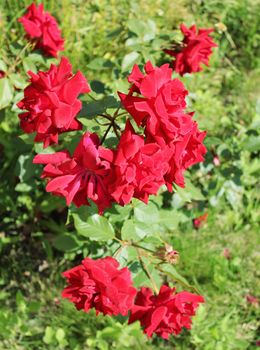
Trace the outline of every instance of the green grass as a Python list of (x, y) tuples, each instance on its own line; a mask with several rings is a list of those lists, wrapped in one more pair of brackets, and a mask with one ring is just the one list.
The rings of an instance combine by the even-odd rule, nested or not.
[[(81, 69), (92, 84), (94, 80), (104, 83), (106, 93), (110, 93), (118, 88), (127, 90), (126, 77), (128, 70), (122, 71), (122, 59), (127, 54), (140, 49), (125, 45), (126, 40), (135, 36), (129, 29), (129, 20), (136, 19), (145, 22), (151, 18), (156, 24), (156, 35), (165, 34), (170, 36), (182, 20), (189, 24), (196, 22), (198, 26), (213, 27), (223, 23), (227, 28), (224, 32), (216, 31), (214, 36), (219, 45), (211, 60), (211, 66), (201, 73), (183, 78), (185, 84), (191, 93), (189, 101), (189, 110), (196, 110), (196, 117), (202, 129), (208, 130), (208, 153), (205, 165), (196, 166), (191, 172), (192, 182), (204, 197), (193, 192), (190, 203), (184, 203), (179, 195), (175, 194), (164, 199), (175, 211), (184, 215), (184, 219), (172, 230), (167, 233), (167, 238), (180, 253), (180, 264), (175, 268), (206, 297), (206, 305), (200, 308), (191, 332), (186, 331), (181, 335), (166, 342), (155, 338), (148, 342), (137, 323), (128, 327), (120, 317), (114, 319), (89, 313), (78, 312), (66, 301), (61, 300), (60, 293), (64, 285), (61, 272), (79, 262), (87, 251), (65, 252), (58, 251), (53, 244), (57, 235), (65, 230), (66, 210), (63, 203), (45, 194), (43, 185), (39, 180), (39, 170), (33, 170), (29, 180), (25, 178), (24, 183), (34, 184), (29, 192), (16, 190), (17, 178), (20, 174), (16, 164), (19, 155), (31, 156), (31, 146), (25, 145), (16, 137), (20, 134), (16, 113), (9, 107), (0, 113), (1, 160), (0, 210), (2, 221), (0, 236), (1, 261), (0, 272), (0, 350), (77, 350), (144, 349), (209, 350), (256, 350), (259, 306), (249, 304), (246, 299), (247, 294), (259, 296), (260, 285), (259, 280), (260, 262), (259, 255), (259, 173), (260, 169), (259, 152), (259, 82), (259, 38), (260, 2), (253, 0), (198, 1), (186, 0), (115, 1), (101, 0), (92, 1), (76, 0), (45, 0), (44, 6), (58, 18), (66, 41), (65, 54), (71, 59), (75, 70)], [(15, 19), (31, 1), (0, 0), (0, 40), (1, 54), (8, 54), (7, 43), (23, 42), (23, 33)], [(208, 221), (204, 227), (197, 231), (192, 228), (192, 219), (206, 210), (209, 214)], [(147, 55), (152, 54), (152, 59), (165, 60), (157, 50), (151, 51), (147, 43), (141, 42), (140, 46)], [(219, 167), (212, 167), (213, 154), (218, 154), (221, 163)], [(226, 247), (230, 252), (230, 259), (224, 258), (223, 251)], [(108, 68), (103, 62), (109, 62)]]

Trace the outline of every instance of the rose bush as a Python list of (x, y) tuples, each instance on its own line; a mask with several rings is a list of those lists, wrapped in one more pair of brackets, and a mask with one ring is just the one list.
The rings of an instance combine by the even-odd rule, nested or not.
[[(104, 113), (96, 114), (106, 120), (107, 128), (100, 141), (98, 134), (87, 132), (82, 136), (72, 156), (68, 150), (39, 154), (34, 157), (33, 164), (46, 164), (41, 177), (47, 179), (46, 191), (58, 196), (65, 197), (68, 207), (72, 202), (78, 207), (95, 203), (100, 215), (115, 202), (122, 206), (129, 205), (134, 197), (148, 204), (149, 196), (157, 194), (160, 188), (165, 184), (170, 192), (174, 183), (184, 188), (184, 171), (189, 167), (204, 160), (206, 149), (203, 143), (205, 132), (201, 132), (193, 118), (193, 112), (187, 112), (186, 97), (188, 93), (180, 79), (172, 79), (173, 71), (167, 63), (158, 68), (149, 61), (144, 64), (145, 75), (135, 64), (127, 80), (131, 84), (128, 94), (118, 92), (123, 107), (127, 111), (120, 114), (120, 104), (114, 114)], [(159, 294), (155, 296), (150, 288), (141, 287), (139, 292), (133, 287), (131, 273), (127, 267), (119, 270), (119, 263), (111, 256), (94, 260), (86, 257), (81, 264), (63, 273), (68, 285), (61, 295), (75, 304), (77, 309), (87, 311), (91, 308), (108, 315), (130, 315), (129, 323), (139, 320), (149, 338), (154, 333), (166, 339), (172, 334), (178, 335), (183, 327), (189, 328), (199, 302), (204, 302), (203, 297), (186, 292), (175, 293), (175, 289), (162, 284)], [(52, 65), (47, 72), (40, 71), (36, 74), (29, 71), (30, 79), (29, 84), (24, 91), (24, 98), (16, 105), (25, 112), (19, 115), (22, 129), (27, 133), (36, 132), (34, 142), (43, 142), (44, 148), (57, 143), (59, 134), (82, 129), (82, 125), (77, 116), (83, 105), (78, 98), (79, 94), (91, 92), (86, 79), (79, 70), (74, 76), (68, 58), (62, 57), (58, 66)], [(38, 7), (33, 3), (20, 21), (24, 26), (29, 40), (37, 38), (35, 47), (55, 56), (63, 47), (63, 40), (58, 38), (60, 33), (55, 20), (48, 13), (44, 13), (43, 4)], [(126, 239), (126, 244), (121, 239), (123, 228), (121, 228), (121, 235), (113, 237), (123, 248), (125, 244), (136, 247), (139, 261), (143, 270), (149, 278), (156, 294), (157, 286), (149, 272), (143, 259), (145, 248)], [(114, 149), (101, 146), (112, 127), (119, 141)], [(118, 121), (119, 115), (123, 115), (124, 130), (122, 133)], [(139, 128), (139, 133), (133, 128), (129, 117), (133, 118)], [(182, 75), (183, 71), (175, 63), (175, 70)], [(184, 41), (189, 52), (190, 42), (185, 37)], [(209, 32), (201, 30), (198, 36), (203, 37)], [(191, 27), (188, 38), (196, 27)], [(182, 31), (187, 27), (181, 26)]]
[[(143, 60), (144, 74), (140, 65), (134, 64), (128, 79), (130, 86), (127, 93), (118, 91), (119, 101), (114, 90), (113, 96), (105, 96), (105, 88), (101, 97), (92, 92), (87, 80), (81, 72), (72, 73), (72, 66), (66, 57), (62, 57), (45, 70), (28, 71), (29, 81), (24, 90), (24, 98), (16, 105), (24, 112), (19, 114), (21, 128), (27, 134), (35, 133), (34, 143), (43, 143), (43, 147), (34, 145), (37, 154), (33, 160), (33, 164), (45, 164), (42, 176), (47, 182), (46, 191), (58, 197), (64, 197), (69, 208), (68, 223), (74, 223), (76, 230), (99, 243), (107, 241), (103, 246), (102, 257), (86, 257), (81, 264), (63, 273), (68, 285), (61, 295), (75, 304), (77, 309), (87, 311), (92, 308), (106, 315), (130, 315), (129, 323), (139, 320), (146, 334), (151, 337), (154, 333), (166, 339), (172, 334), (178, 335), (183, 328), (191, 328), (191, 317), (195, 315), (198, 305), (205, 301), (202, 296), (184, 291), (177, 292), (171, 285), (177, 282), (185, 288), (197, 289), (189, 285), (171, 266), (178, 262), (179, 254), (163, 239), (162, 232), (169, 228), (157, 219), (156, 196), (161, 193), (176, 191), (176, 185), (185, 188), (185, 171), (192, 166), (205, 160), (206, 148), (203, 143), (206, 132), (200, 131), (194, 117), (194, 112), (189, 110), (187, 100), (189, 93), (183, 82), (173, 75), (174, 71), (181, 74), (201, 71), (201, 63), (207, 64), (215, 44), (209, 35), (212, 30), (199, 30), (197, 34), (195, 25), (189, 29), (182, 25), (181, 29), (185, 36), (180, 48), (170, 52), (176, 58), (171, 69), (169, 63), (156, 66), (148, 59)], [(57, 57), (59, 51), (63, 50), (63, 41), (56, 21), (41, 5), (37, 6), (33, 3), (19, 20), (23, 25), (29, 45), (24, 48), (31, 50), (40, 49), (46, 55)], [(127, 267), (134, 263), (147, 278), (144, 283), (135, 281), (134, 271)], [(111, 221), (113, 211), (120, 212), (125, 205), (124, 219)], [(127, 249), (126, 266), (119, 270), (120, 253)], [(150, 228), (146, 215), (150, 209), (154, 215)], [(132, 261), (128, 260), (129, 248), (134, 250)], [(195, 227), (200, 228), (199, 217), (193, 221)], [(155, 279), (148, 266), (158, 273)], [(150, 249), (148, 237), (154, 240)], [(114, 259), (119, 253), (119, 260)], [(88, 254), (92, 254), (90, 247)]]

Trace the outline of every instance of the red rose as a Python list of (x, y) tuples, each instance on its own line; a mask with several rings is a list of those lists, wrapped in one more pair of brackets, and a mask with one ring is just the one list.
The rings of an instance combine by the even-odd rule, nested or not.
[(185, 110), (186, 105), (185, 98), (188, 93), (183, 84), (177, 79), (171, 79), (172, 71), (167, 64), (160, 67), (153, 67), (149, 61), (145, 66), (146, 76), (141, 72), (136, 64), (128, 79), (132, 85), (128, 94), (118, 93), (124, 107), (131, 115), (139, 126), (145, 127), (146, 140), (146, 144), (157, 142), (165, 153), (164, 159), (169, 159), (169, 167), (164, 177), (168, 188), (171, 192), (173, 182), (184, 188), (184, 178), (183, 173), (189, 167), (204, 160), (203, 156), (206, 152), (206, 148), (202, 143), (206, 133), (198, 130), (197, 124), (192, 118), (194, 113), (186, 113)]
[(78, 208), (82, 205), (90, 205), (88, 199), (92, 200), (97, 206), (101, 215), (105, 208), (110, 207), (112, 199), (107, 191), (106, 180), (110, 171), (110, 162), (113, 157), (112, 151), (99, 146), (99, 140), (96, 134), (85, 133), (82, 138), (72, 157), (67, 150), (50, 154), (39, 154), (34, 158), (33, 163), (40, 164), (46, 164), (41, 178), (48, 178), (48, 183), (46, 187), (47, 192), (52, 192), (53, 194), (65, 197), (68, 206), (72, 201)]
[(25, 15), (18, 19), (22, 24), (29, 40), (36, 43), (35, 49), (41, 49), (46, 55), (51, 56), (57, 57), (57, 51), (64, 51), (64, 40), (61, 36), (61, 32), (56, 21), (56, 19), (47, 12), (44, 12), (43, 3), (38, 6), (33, 2), (28, 8)]
[(208, 214), (209, 213), (206, 213), (194, 219), (193, 220), (193, 224), (194, 228), (198, 229), (207, 222)]
[(165, 339), (169, 338), (170, 334), (178, 335), (184, 327), (190, 330), (192, 322), (191, 317), (195, 315), (196, 310), (199, 304), (204, 302), (204, 297), (184, 291), (176, 293), (175, 288), (171, 288), (163, 284), (158, 295), (154, 295), (151, 289), (142, 287), (140, 291), (137, 294), (134, 305), (131, 310), (129, 321), (129, 323), (139, 320), (147, 336), (150, 337), (155, 333)]
[(126, 316), (133, 305), (137, 290), (133, 287), (130, 270), (126, 267), (119, 270), (119, 264), (113, 257), (106, 257), (95, 260), (86, 257), (81, 264), (63, 273), (63, 276), (66, 277), (68, 285), (62, 292), (62, 297), (67, 298), (74, 303), (77, 309), (88, 312), (90, 308), (95, 308), (97, 314), (101, 312), (106, 315), (116, 315), (120, 314)]
[[(181, 81), (177, 79), (171, 79), (172, 71), (167, 63), (160, 67), (153, 67), (151, 63), (147, 62), (144, 67), (146, 75), (142, 74), (137, 65), (135, 65), (128, 79), (132, 85), (127, 95), (119, 92), (119, 96), (124, 107), (131, 115), (139, 126), (145, 126), (145, 134), (149, 140), (154, 140), (162, 146), (181, 136), (186, 134), (192, 129), (193, 125), (192, 117), (184, 112), (186, 105), (185, 98), (188, 93)], [(134, 97), (133, 93), (138, 93)]]
[(206, 152), (206, 148), (202, 143), (206, 135), (206, 132), (202, 132), (198, 130), (197, 124), (198, 123), (194, 122), (192, 130), (188, 133), (178, 140), (171, 143), (168, 146), (171, 151), (172, 156), (169, 162), (169, 169), (165, 176), (165, 180), (169, 191), (171, 191), (173, 182), (181, 187), (185, 187), (185, 183), (184, 174), (185, 170), (197, 163), (204, 161), (204, 156)]
[(145, 144), (145, 140), (142, 136), (135, 134), (130, 122), (128, 120), (127, 122), (125, 130), (121, 136), (115, 155), (113, 163), (113, 171), (111, 174), (111, 180), (109, 190), (112, 196), (121, 206), (129, 203), (133, 197), (137, 198), (147, 203), (149, 195), (156, 194), (158, 190), (165, 182), (163, 177), (168, 169), (169, 152), (162, 150), (158, 144), (154, 143)]
[(36, 132), (35, 142), (39, 142), (43, 141), (45, 147), (58, 142), (58, 134), (68, 131), (81, 129), (82, 125), (75, 118), (80, 110), (82, 105), (81, 101), (77, 98), (79, 94), (91, 91), (86, 79), (79, 70), (74, 76), (72, 72), (72, 67), (67, 58), (62, 57), (60, 64), (58, 66), (52, 65), (47, 72), (39, 71), (36, 75), (32, 72), (28, 72), (31, 77), (29, 86), (24, 89), (24, 98), (16, 105), (21, 109), (29, 111), (19, 115), (21, 122), (21, 128), (27, 133), (31, 133)]
[(190, 73), (197, 72), (202, 70), (201, 64), (209, 65), (209, 58), (212, 53), (212, 48), (217, 46), (212, 39), (209, 34), (215, 30), (213, 29), (199, 29), (198, 32), (195, 24), (188, 29), (184, 24), (180, 24), (180, 28), (184, 36), (182, 43), (182, 47), (179, 52), (179, 50), (165, 50), (165, 52), (174, 57), (175, 57), (175, 61), (173, 63), (175, 71), (182, 75), (186, 73)]

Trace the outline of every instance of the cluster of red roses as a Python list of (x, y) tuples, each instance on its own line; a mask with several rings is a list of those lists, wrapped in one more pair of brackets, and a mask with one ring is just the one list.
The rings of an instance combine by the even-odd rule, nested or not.
[[(203, 157), (206, 152), (206, 148), (202, 143), (206, 133), (198, 130), (197, 124), (192, 118), (192, 113), (185, 113), (186, 102), (185, 97), (188, 92), (179, 80), (171, 78), (172, 72), (168, 64), (158, 67), (153, 67), (149, 61), (145, 66), (145, 75), (135, 65), (128, 79), (131, 85), (128, 95), (119, 93), (122, 104), (138, 125), (144, 128), (144, 136), (136, 133), (129, 119), (121, 136), (116, 150), (108, 149), (101, 146), (97, 135), (86, 132), (83, 136), (72, 157), (67, 150), (51, 154), (40, 154), (35, 157), (34, 163), (46, 164), (42, 177), (48, 179), (47, 191), (65, 197), (68, 205), (72, 202), (77, 206), (89, 205), (88, 199), (92, 200), (98, 207), (100, 214), (115, 201), (122, 206), (127, 204), (135, 197), (147, 203), (150, 194), (156, 195), (161, 186), (165, 184), (171, 192), (173, 182), (180, 186), (184, 186), (183, 172), (193, 164), (203, 161)], [(35, 141), (43, 141), (45, 147), (52, 143), (57, 143), (59, 134), (67, 131), (80, 129), (81, 125), (76, 116), (81, 107), (81, 103), (77, 98), (80, 93), (90, 91), (87, 81), (80, 72), (73, 76), (69, 62), (64, 56), (58, 67), (52, 65), (48, 72), (31, 73), (30, 85), (25, 89), (23, 100), (19, 102), (18, 106), (27, 111), (20, 114), (21, 126), (25, 132), (37, 132)]]
[[(143, 73), (136, 64), (128, 78), (131, 85), (127, 94), (118, 92), (122, 105), (138, 126), (142, 134), (136, 132), (130, 120), (126, 121), (125, 129), (121, 135), (116, 149), (109, 149), (102, 146), (98, 135), (88, 132), (84, 134), (72, 155), (66, 150), (50, 154), (38, 154), (34, 159), (34, 163), (45, 164), (42, 177), (47, 179), (47, 191), (66, 198), (67, 205), (73, 202), (77, 207), (90, 204), (89, 199), (97, 205), (100, 214), (113, 203), (125, 206), (135, 197), (147, 203), (150, 195), (155, 195), (161, 186), (165, 184), (170, 192), (174, 183), (184, 188), (184, 171), (193, 164), (203, 161), (206, 149), (202, 142), (206, 132), (201, 132), (193, 118), (193, 113), (186, 113), (186, 97), (188, 92), (180, 80), (172, 78), (173, 69), (167, 64), (155, 68), (149, 61), (145, 64)], [(64, 273), (69, 286), (63, 291), (63, 297), (68, 298), (76, 305), (77, 309), (87, 311), (91, 308), (108, 315), (127, 315), (130, 310), (129, 324), (138, 319), (149, 337), (154, 333), (167, 339), (171, 333), (178, 334), (183, 327), (190, 328), (191, 318), (195, 313), (198, 304), (204, 301), (203, 297), (184, 291), (177, 294), (174, 288), (163, 285), (158, 295), (154, 295), (150, 288), (141, 288), (138, 292), (133, 286), (129, 268), (118, 269), (119, 263), (111, 257), (95, 260), (85, 258), (81, 264)], [(25, 88), (23, 100), (17, 104), (24, 112), (19, 115), (21, 127), (26, 133), (36, 133), (35, 142), (43, 142), (44, 147), (58, 143), (59, 134), (70, 131), (82, 129), (82, 124), (75, 118), (83, 105), (77, 97), (83, 93), (89, 93), (90, 89), (87, 80), (79, 70), (74, 76), (68, 58), (62, 57), (58, 66), (52, 65), (47, 72), (40, 71), (36, 74), (29, 72), (30, 84)], [(63, 49), (63, 42), (56, 21), (48, 12), (44, 12), (43, 5), (37, 6), (33, 3), (19, 20), (23, 25), (29, 39), (47, 55), (57, 56), (57, 52)], [(196, 35), (196, 26), (187, 29), (183, 24), (181, 28), (185, 38), (177, 51), (165, 50), (176, 58), (173, 64), (174, 69), (182, 75), (187, 72), (195, 72), (201, 70), (201, 63), (208, 64), (208, 59), (215, 45), (209, 35), (212, 30), (200, 30)]]
[(142, 287), (138, 292), (133, 286), (130, 272), (127, 267), (120, 269), (117, 261), (113, 257), (100, 258), (102, 259), (93, 260), (89, 258), (85, 258), (81, 264), (63, 273), (67, 280), (68, 285), (63, 291), (62, 296), (73, 302), (78, 310), (84, 310), (86, 313), (91, 308), (96, 309), (96, 314), (101, 313), (105, 315), (121, 315), (126, 316), (130, 311), (129, 324), (138, 320), (149, 338), (155, 333), (165, 339), (169, 338), (170, 334), (179, 334), (183, 328), (191, 329), (191, 317), (195, 315), (196, 310), (199, 304), (204, 302), (204, 297), (184, 291), (177, 293), (175, 289), (165, 285), (162, 286), (158, 295), (154, 295), (153, 291), (149, 288)]

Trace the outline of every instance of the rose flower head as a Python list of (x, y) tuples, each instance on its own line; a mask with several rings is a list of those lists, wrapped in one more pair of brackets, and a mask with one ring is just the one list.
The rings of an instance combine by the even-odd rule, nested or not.
[(217, 46), (210, 35), (215, 29), (201, 29), (197, 30), (196, 25), (192, 25), (189, 29), (184, 24), (180, 24), (180, 28), (184, 36), (182, 43), (182, 47), (176, 50), (174, 49), (164, 50), (165, 52), (174, 57), (175, 57), (175, 61), (173, 62), (174, 70), (181, 75), (183, 75), (186, 73), (192, 73), (201, 71), (203, 69), (201, 64), (209, 65), (209, 59), (212, 53), (212, 49)]
[(95, 134), (85, 133), (82, 137), (80, 142), (74, 152), (72, 157), (67, 150), (50, 154), (39, 154), (34, 158), (33, 163), (38, 164), (46, 164), (41, 177), (47, 179), (46, 191), (56, 195), (65, 197), (68, 206), (72, 201), (78, 208), (82, 205), (90, 205), (89, 199), (93, 201), (97, 206), (100, 214), (102, 214), (104, 209), (111, 206), (112, 198), (107, 191), (106, 181), (110, 172), (110, 163), (113, 157), (113, 152), (100, 146), (98, 136)]
[(41, 49), (45, 55), (50, 56), (57, 57), (57, 53), (64, 50), (64, 40), (61, 36), (61, 32), (58, 26), (56, 19), (47, 12), (44, 11), (43, 3), (37, 6), (34, 2), (27, 9), (26, 14), (18, 19), (22, 24), (29, 40), (35, 43), (35, 49)]
[(79, 94), (90, 92), (90, 88), (86, 79), (80, 71), (73, 75), (72, 70), (72, 66), (67, 58), (62, 57), (60, 64), (58, 66), (52, 65), (47, 72), (40, 71), (36, 74), (30, 71), (28, 73), (30, 76), (30, 84), (24, 89), (24, 98), (16, 105), (21, 109), (27, 111), (19, 115), (21, 127), (25, 133), (31, 133), (36, 132), (35, 142), (44, 142), (44, 147), (48, 147), (51, 144), (58, 143), (58, 135), (64, 132), (74, 130), (78, 130), (82, 128), (81, 123), (75, 119), (82, 106), (82, 102), (78, 98)]
[(153, 67), (151, 63), (147, 62), (145, 66), (145, 75), (141, 72), (137, 65), (134, 66), (128, 80), (132, 84), (128, 94), (118, 93), (124, 107), (134, 119), (138, 126), (145, 127), (146, 143), (157, 143), (165, 153), (165, 159), (167, 159), (170, 153), (169, 163), (169, 167), (164, 177), (168, 188), (171, 192), (173, 182), (184, 188), (184, 171), (191, 166), (204, 160), (206, 149), (202, 142), (203, 142), (206, 133), (198, 130), (197, 124), (193, 119), (193, 113), (189, 113), (185, 112), (186, 104), (185, 98), (188, 93), (181, 81), (177, 79), (171, 79), (172, 71), (167, 63), (160, 67)]
[(204, 155), (206, 154), (207, 150), (203, 143), (206, 133), (199, 130), (196, 122), (193, 122), (193, 126), (191, 130), (185, 135), (181, 137), (177, 140), (172, 142), (168, 145), (172, 155), (169, 164), (169, 169), (165, 176), (165, 180), (169, 191), (173, 190), (172, 189), (172, 183), (174, 183), (181, 187), (185, 187), (184, 172), (190, 167), (200, 162), (204, 161)]
[(152, 143), (152, 139), (161, 145), (166, 144), (179, 137), (186, 134), (192, 129), (193, 125), (192, 117), (184, 112), (186, 105), (185, 98), (188, 92), (180, 80), (171, 78), (173, 71), (167, 63), (159, 67), (155, 67), (148, 61), (144, 67), (146, 75), (141, 72), (136, 64), (127, 80), (132, 84), (128, 94), (124, 94), (119, 92), (119, 96), (124, 107), (134, 119), (138, 126), (144, 126), (146, 136)]
[(129, 322), (132, 323), (139, 320), (144, 330), (148, 337), (151, 337), (154, 333), (159, 336), (167, 340), (171, 334), (178, 335), (182, 330), (184, 328), (190, 329), (192, 322), (191, 317), (195, 315), (199, 303), (203, 303), (204, 299), (202, 296), (193, 294), (186, 291), (178, 292), (177, 294), (175, 288), (171, 288), (163, 284), (158, 295), (154, 295), (151, 289), (142, 287), (138, 292), (136, 297), (134, 306), (132, 307)]
[(68, 286), (63, 290), (62, 295), (63, 298), (67, 298), (74, 303), (77, 309), (88, 312), (90, 308), (95, 308), (97, 314), (102, 313), (106, 315), (121, 315), (126, 316), (133, 305), (137, 290), (133, 286), (130, 270), (126, 267), (119, 270), (119, 263), (113, 257), (106, 257), (95, 260), (86, 257), (81, 264), (63, 273), (63, 275), (67, 280)]
[(149, 195), (157, 193), (159, 189), (165, 182), (163, 177), (168, 169), (169, 152), (162, 150), (158, 144), (154, 143), (145, 144), (144, 137), (136, 134), (130, 122), (127, 121), (125, 130), (121, 136), (117, 149), (116, 148), (113, 164), (113, 170), (109, 187), (109, 191), (114, 199), (121, 205), (125, 205), (129, 203), (133, 197), (137, 198), (146, 203), (148, 202)]

